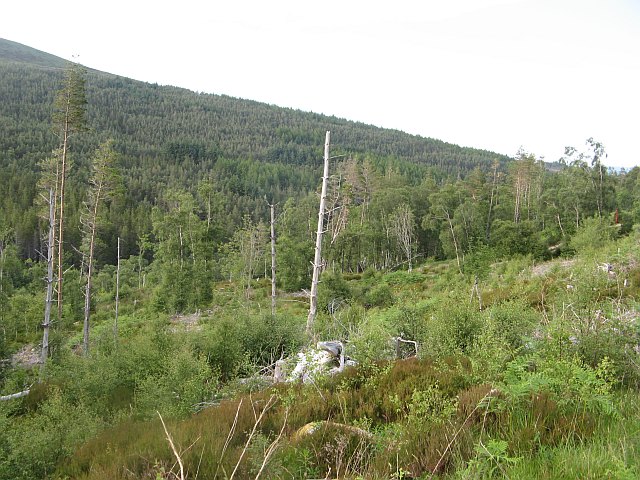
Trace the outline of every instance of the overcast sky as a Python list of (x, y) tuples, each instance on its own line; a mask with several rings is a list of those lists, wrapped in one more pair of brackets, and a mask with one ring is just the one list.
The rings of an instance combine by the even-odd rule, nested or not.
[(514, 156), (519, 147), (549, 161), (558, 160), (567, 144), (584, 151), (587, 137), (603, 143), (609, 155), (606, 164), (621, 167), (640, 165), (636, 140), (640, 137), (640, 0), (405, 0), (385, 1), (225, 0), (165, 2), (138, 0), (99, 2), (83, 0), (6, 0), (0, 14), (0, 36), (69, 59), (78, 54), (78, 61), (89, 67), (140, 80), (184, 87), (195, 91), (223, 94), (336, 116)]

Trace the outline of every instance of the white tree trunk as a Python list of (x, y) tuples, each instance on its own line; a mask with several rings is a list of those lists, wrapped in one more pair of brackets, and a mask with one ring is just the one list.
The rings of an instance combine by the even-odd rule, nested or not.
[(6, 401), (23, 397), (29, 394), (30, 390), (31, 389), (28, 389), (17, 393), (3, 396), (0, 396), (0, 401)]
[(53, 299), (53, 280), (54, 258), (54, 235), (55, 231), (54, 206), (54, 192), (51, 187), (49, 190), (49, 228), (47, 250), (47, 280), (45, 306), (43, 326), (43, 338), (41, 354), (41, 361), (44, 366), (49, 354), (49, 343), (50, 321)]
[(270, 204), (270, 223), (271, 245), (271, 313), (273, 317), (276, 312), (276, 257), (275, 234), (275, 204)]
[(330, 131), (326, 132), (324, 151), (324, 165), (321, 194), (318, 218), (318, 223), (316, 237), (315, 255), (314, 257), (312, 282), (310, 296), (310, 305), (306, 328), (307, 335), (311, 336), (315, 319), (317, 312), (317, 292), (321, 265), (322, 237), (324, 230), (324, 218), (327, 193), (327, 188), (329, 173), (329, 159)]
[(118, 325), (119, 303), (119, 294), (120, 272), (120, 237), (118, 237), (117, 242), (117, 258), (116, 281), (115, 308), (114, 332), (114, 336), (116, 343), (118, 339)]

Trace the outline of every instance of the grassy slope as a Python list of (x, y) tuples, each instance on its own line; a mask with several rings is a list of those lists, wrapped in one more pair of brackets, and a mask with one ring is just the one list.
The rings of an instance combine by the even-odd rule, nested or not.
[[(366, 309), (356, 301), (333, 317), (323, 316), (318, 324), (324, 338), (344, 337), (350, 331), (350, 350), (366, 362), (361, 366), (311, 386), (290, 385), (247, 395), (248, 386), (227, 386), (225, 401), (193, 416), (169, 422), (168, 427), (183, 456), (188, 478), (227, 478), (238, 463), (237, 478), (255, 478), (271, 442), (278, 446), (262, 474), (263, 478), (323, 478), (327, 475), (354, 478), (428, 478), (433, 470), (447, 478), (637, 478), (640, 473), (640, 421), (637, 389), (637, 354), (629, 349), (637, 337), (623, 338), (620, 333), (631, 316), (634, 330), (638, 290), (638, 239), (629, 238), (598, 252), (586, 252), (573, 262), (553, 262), (543, 268), (534, 268), (527, 258), (494, 264), (491, 274), (480, 283), (485, 308), (481, 313), (475, 303), (467, 305), (471, 284), (446, 263), (424, 265), (412, 274), (404, 272), (358, 276), (346, 281), (356, 298), (367, 298), (375, 288), (389, 287), (393, 303)], [(138, 421), (126, 420), (84, 444), (69, 461), (60, 466), (59, 473), (74, 478), (173, 478), (166, 472), (178, 470), (158, 418)], [(399, 333), (421, 340), (421, 358), (393, 363), (365, 360), (388, 348), (387, 337)], [(268, 284), (256, 284), (251, 305), (240, 305), (226, 283), (218, 288), (217, 303), (234, 309), (236, 318), (266, 305)], [(293, 298), (282, 299), (280, 305), (303, 324), (304, 310)], [(263, 418), (246, 452), (242, 453), (258, 414), (272, 398), (274, 402)], [(308, 422), (326, 421), (313, 436), (301, 437), (295, 433)], [(200, 321), (204, 329), (226, 312), (224, 306)], [(604, 260), (613, 263), (617, 276), (607, 275), (595, 267)], [(342, 425), (351, 425), (369, 433), (348, 429)]]

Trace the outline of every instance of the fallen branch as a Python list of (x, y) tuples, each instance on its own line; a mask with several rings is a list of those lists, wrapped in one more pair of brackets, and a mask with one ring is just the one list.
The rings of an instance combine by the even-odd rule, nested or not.
[(16, 393), (8, 395), (2, 396), (0, 396), (0, 401), (6, 401), (19, 398), (26, 396), (30, 393), (30, 389), (26, 389), (26, 390)]
[(419, 355), (418, 354), (418, 343), (415, 341), (410, 340), (406, 340), (401, 337), (393, 337), (396, 342), (396, 357), (399, 358), (401, 357), (400, 346), (401, 343), (410, 344), (414, 345), (415, 352), (415, 356)]

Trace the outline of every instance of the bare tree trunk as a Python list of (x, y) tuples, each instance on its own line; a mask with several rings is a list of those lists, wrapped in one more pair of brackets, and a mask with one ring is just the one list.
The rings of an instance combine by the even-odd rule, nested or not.
[(118, 340), (118, 326), (119, 304), (119, 294), (120, 272), (120, 237), (118, 237), (117, 242), (117, 258), (116, 281), (115, 308), (114, 332), (114, 336), (116, 343)]
[(49, 227), (47, 251), (47, 280), (45, 306), (43, 326), (43, 338), (41, 354), (41, 361), (43, 365), (48, 357), (49, 351), (49, 337), (51, 312), (53, 301), (53, 289), (54, 245), (55, 220), (54, 215), (54, 192), (52, 188), (49, 189)]
[(271, 313), (273, 317), (276, 312), (276, 257), (275, 234), (275, 205), (270, 203), (270, 222), (271, 244)]
[(65, 186), (67, 159), (68, 131), (68, 126), (66, 123), (63, 134), (61, 162), (59, 185), (59, 210), (58, 221), (59, 225), (58, 240), (58, 260), (57, 297), (58, 321), (62, 319), (63, 301), (62, 289), (63, 285), (63, 239), (64, 217), (64, 208)]
[(563, 239), (565, 236), (565, 232), (562, 225), (561, 218), (559, 213), (556, 213), (556, 218), (561, 232)]
[(31, 389), (27, 389), (27, 390), (12, 394), (3, 396), (0, 396), (0, 401), (6, 401), (23, 397), (29, 394), (30, 390)]
[(316, 237), (315, 255), (314, 256), (312, 282), (310, 296), (310, 305), (306, 328), (307, 335), (311, 336), (312, 331), (317, 312), (317, 293), (321, 263), (322, 237), (324, 230), (324, 222), (325, 206), (327, 194), (327, 188), (329, 172), (329, 158), (330, 136), (330, 131), (327, 131), (325, 136), (324, 157), (324, 165), (321, 194), (318, 217), (318, 223)]
[(498, 163), (494, 161), (493, 168), (494, 168), (493, 175), (493, 179), (490, 198), (490, 202), (487, 219), (485, 238), (488, 243), (490, 239), (492, 215), (494, 200), (494, 194), (496, 190), (497, 182), (497, 171)]
[(96, 201), (90, 226), (90, 239), (87, 266), (87, 278), (85, 292), (84, 322), (83, 327), (83, 351), (86, 356), (88, 354), (89, 346), (89, 322), (90, 316), (91, 296), (93, 261), (94, 248), (95, 244), (96, 226), (96, 222), (98, 202)]
[(408, 264), (408, 271), (412, 272), (413, 242), (413, 238), (414, 216), (408, 204), (402, 204), (393, 212), (390, 222), (392, 227), (397, 241), (400, 248), (406, 257)]
[(453, 242), (456, 255), (457, 265), (460, 273), (462, 273), (462, 268), (461, 264), (460, 259), (458, 244), (453, 225), (451, 218), (448, 211), (443, 208), (443, 210), (446, 216), (452, 237)]

